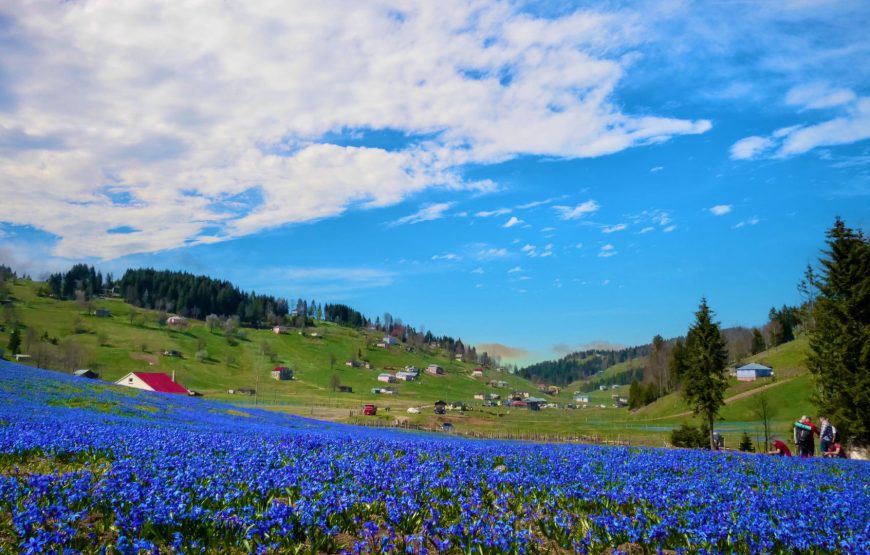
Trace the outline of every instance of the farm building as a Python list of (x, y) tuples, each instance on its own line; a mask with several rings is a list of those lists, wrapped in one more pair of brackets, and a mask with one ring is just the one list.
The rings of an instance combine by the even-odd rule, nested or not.
[(431, 364), (426, 368), (426, 372), (429, 374), (436, 375), (443, 375), (445, 370), (441, 367), (435, 364)]
[(475, 378), (484, 376), (484, 372), (482, 368), (475, 368), (472, 372), (472, 377), (476, 377)]
[(180, 316), (174, 315), (176, 316), (171, 316), (166, 319), (166, 324), (170, 326), (181, 326), (187, 324), (187, 318)]
[(179, 351), (175, 350), (164, 350), (162, 355), (169, 357), (181, 358), (183, 354)]
[(164, 393), (185, 394), (190, 395), (190, 391), (174, 381), (168, 374), (161, 373), (131, 372), (114, 383), (118, 385), (139, 389)]
[(395, 345), (399, 343), (397, 339), (391, 336), (384, 336), (382, 341), (386, 346)]
[(377, 378), (377, 380), (382, 382), (389, 383), (395, 383), (397, 380), (396, 376), (392, 374), (386, 373), (380, 373)]
[(275, 367), (270, 374), (273, 379), (280, 381), (290, 380), (293, 379), (293, 372), (290, 368), (284, 367)]
[(400, 371), (396, 373), (396, 378), (400, 380), (407, 381), (413, 381), (418, 378), (418, 374), (415, 372), (404, 371)]
[(752, 381), (762, 377), (771, 377), (773, 373), (772, 368), (758, 363), (751, 363), (738, 367), (736, 370), (737, 379), (740, 381)]
[(493, 387), (500, 388), (505, 388), (509, 385), (506, 381), (500, 380), (495, 380), (488, 383)]
[(445, 414), (446, 410), (446, 402), (439, 400), (434, 403), (434, 412), (437, 414)]
[(73, 372), (74, 375), (78, 377), (92, 379), (99, 379), (99, 374), (89, 369), (80, 369)]
[(535, 411), (540, 410), (541, 407), (547, 404), (547, 400), (545, 399), (533, 397), (530, 396), (525, 399), (525, 402), (529, 409)]
[(589, 403), (589, 395), (579, 395), (575, 394), (574, 398), (573, 398), (575, 402), (582, 403)]

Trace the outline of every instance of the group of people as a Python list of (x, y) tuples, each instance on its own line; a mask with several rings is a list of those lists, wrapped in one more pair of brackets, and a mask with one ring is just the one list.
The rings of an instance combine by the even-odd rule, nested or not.
[[(836, 428), (832, 425), (826, 417), (822, 416), (818, 419), (820, 423), (817, 427), (809, 416), (803, 416), (793, 424), (793, 440), (800, 458), (807, 458), (815, 456), (815, 436), (820, 438), (820, 452), (822, 456), (836, 458), (847, 458), (840, 442)], [(792, 456), (791, 451), (784, 441), (776, 438), (773, 443), (773, 450), (768, 454), (783, 456)]]

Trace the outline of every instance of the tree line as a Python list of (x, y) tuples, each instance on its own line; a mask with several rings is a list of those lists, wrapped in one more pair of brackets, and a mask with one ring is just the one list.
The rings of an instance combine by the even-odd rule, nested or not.
[(643, 345), (619, 349), (608, 350), (604, 349), (590, 349), (574, 352), (556, 360), (544, 361), (527, 366), (519, 370), (518, 374), (527, 379), (554, 385), (564, 386), (576, 381), (593, 376), (616, 364), (645, 356), (649, 353), (649, 345)]

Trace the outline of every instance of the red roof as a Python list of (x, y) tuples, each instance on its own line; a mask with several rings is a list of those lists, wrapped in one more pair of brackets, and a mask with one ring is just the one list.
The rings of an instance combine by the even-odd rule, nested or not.
[(188, 390), (172, 380), (171, 377), (164, 373), (154, 373), (134, 372), (133, 375), (139, 378), (153, 390), (159, 392), (168, 393), (187, 394), (191, 393)]

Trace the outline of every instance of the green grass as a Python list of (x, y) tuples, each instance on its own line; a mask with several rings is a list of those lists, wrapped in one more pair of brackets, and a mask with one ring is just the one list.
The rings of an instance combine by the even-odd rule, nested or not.
[[(403, 344), (385, 349), (374, 346), (383, 334), (372, 331), (352, 329), (320, 321), (303, 336), (295, 331), (277, 337), (271, 330), (244, 330), (247, 338), (231, 343), (219, 331), (211, 332), (202, 321), (194, 321), (186, 331), (171, 330), (157, 323), (158, 312), (134, 308), (116, 299), (96, 300), (96, 307), (111, 310), (111, 318), (99, 318), (85, 314), (73, 302), (37, 297), (35, 283), (18, 280), (11, 288), (16, 301), (15, 312), (22, 324), (59, 341), (58, 347), (42, 342), (42, 346), (61, 356), (64, 340), (71, 338), (82, 347), (83, 360), (80, 365), (100, 372), (103, 380), (114, 381), (132, 371), (175, 373), (178, 382), (209, 397), (239, 405), (238, 417), (245, 418), (244, 407), (254, 405), (254, 397), (227, 394), (227, 389), (258, 388), (257, 404), (264, 408), (331, 420), (354, 421), (360, 417), (350, 416), (367, 402), (381, 407), (377, 419), (390, 424), (398, 418), (421, 426), (436, 427), (449, 420), (459, 432), (501, 435), (559, 434), (569, 436), (590, 436), (655, 445), (665, 444), (668, 427), (695, 421), (680, 394), (670, 394), (632, 415), (626, 408), (612, 408), (612, 395), (627, 397), (629, 386), (589, 392), (591, 406), (603, 404), (608, 408), (542, 410), (538, 412), (497, 407), (484, 407), (472, 397), (477, 393), (493, 392), (505, 397), (515, 388), (565, 405), (584, 382), (574, 382), (553, 398), (538, 392), (536, 385), (517, 376), (486, 369), (484, 379), (470, 377), (475, 364), (457, 362), (442, 352), (423, 349), (407, 352)], [(781, 384), (767, 391), (778, 430), (785, 434), (792, 418), (816, 412), (808, 400), (812, 385), (803, 361), (808, 346), (805, 337), (755, 356), (755, 360), (772, 365)], [(413, 365), (421, 369), (434, 362), (445, 368), (446, 376), (422, 375), (421, 381), (392, 384), (398, 395), (372, 395), (370, 389), (387, 385), (377, 381), (377, 374)], [(755, 395), (724, 406), (721, 413), (726, 422), (752, 423)], [(465, 401), (474, 409), (463, 414), (434, 415), (430, 407), (437, 399)], [(642, 365), (642, 358), (612, 366), (591, 379), (605, 379)], [(277, 365), (291, 366), (295, 373), (295, 380), (279, 382), (271, 379), (268, 372)], [(726, 396), (733, 396), (766, 385), (770, 380), (747, 383), (732, 381)], [(372, 364), (372, 370), (345, 367), (344, 362), (360, 356)], [(354, 393), (335, 393), (330, 386), (334, 375)], [(277, 355), (274, 362), (259, 353), (263, 342)], [(496, 389), (486, 385), (488, 379), (508, 381), (508, 388)], [(5, 332), (0, 332), (0, 346), (6, 347), (11, 329), (7, 324)], [(180, 350), (183, 358), (163, 357), (163, 350)], [(208, 358), (199, 362), (195, 355), (201, 344), (208, 353)], [(405, 412), (410, 406), (425, 407), (420, 415)], [(84, 323), (85, 332), (76, 334), (74, 321)], [(93, 410), (112, 410), (112, 407), (89, 407)], [(88, 386), (113, 387), (92, 382)]]

